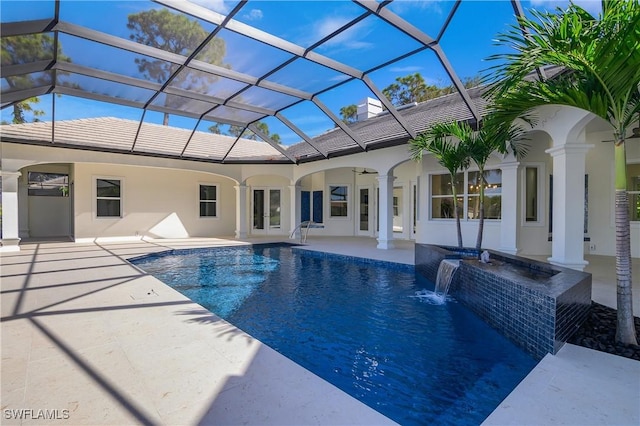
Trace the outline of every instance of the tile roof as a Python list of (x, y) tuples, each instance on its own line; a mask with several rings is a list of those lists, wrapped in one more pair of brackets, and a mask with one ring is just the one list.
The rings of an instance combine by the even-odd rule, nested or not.
[(0, 136), (3, 141), (103, 150), (127, 153), (154, 155), (200, 160), (221, 161), (228, 152), (227, 160), (289, 160), (267, 143), (240, 138), (234, 146), (235, 137), (202, 132), (188, 130), (179, 128), (146, 123), (142, 124), (137, 140), (136, 135), (139, 125), (139, 121), (108, 117), (71, 120), (57, 120), (52, 138), (52, 122), (41, 122), (5, 125), (0, 126)]

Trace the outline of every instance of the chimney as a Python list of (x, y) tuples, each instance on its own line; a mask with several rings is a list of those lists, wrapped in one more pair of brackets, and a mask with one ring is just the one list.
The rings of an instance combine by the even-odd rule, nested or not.
[(357, 121), (362, 121), (376, 116), (382, 112), (383, 110), (381, 102), (377, 99), (366, 97), (361, 103), (357, 105)]

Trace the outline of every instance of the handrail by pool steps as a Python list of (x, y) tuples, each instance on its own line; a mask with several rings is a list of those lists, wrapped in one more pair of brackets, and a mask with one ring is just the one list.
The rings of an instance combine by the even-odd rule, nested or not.
[(320, 224), (316, 224), (315, 222), (311, 221), (304, 221), (294, 228), (294, 229), (290, 235), (290, 238), (294, 238), (296, 231), (300, 230), (302, 231), (303, 226), (305, 229), (305, 233), (301, 232), (300, 239), (300, 243), (305, 243), (307, 239), (308, 233), (310, 228), (324, 228), (324, 225)]

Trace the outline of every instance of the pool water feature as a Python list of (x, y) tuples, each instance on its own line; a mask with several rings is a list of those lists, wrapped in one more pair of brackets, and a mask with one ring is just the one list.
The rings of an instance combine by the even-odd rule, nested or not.
[(439, 296), (445, 298), (448, 293), (454, 274), (459, 267), (460, 259), (443, 259), (440, 263), (437, 273), (434, 292)]
[(451, 297), (446, 304), (425, 303), (420, 294), (434, 289), (434, 285), (415, 273), (412, 266), (380, 262), (366, 263), (355, 258), (321, 254), (287, 246), (258, 245), (251, 247), (239, 247), (176, 251), (137, 259), (132, 262), (193, 300), (329, 382), (400, 424), (480, 424), (535, 365), (536, 361), (490, 327)]

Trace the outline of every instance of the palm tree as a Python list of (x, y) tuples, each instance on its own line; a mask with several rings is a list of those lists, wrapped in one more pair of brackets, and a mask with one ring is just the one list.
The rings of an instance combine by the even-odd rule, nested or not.
[[(445, 140), (449, 138), (454, 138), (460, 141), (456, 149), (460, 151), (450, 159), (452, 166), (459, 157), (467, 156), (467, 161), (471, 160), (478, 166), (479, 186), (479, 223), (475, 249), (479, 258), (482, 244), (485, 210), (485, 166), (491, 154), (496, 151), (505, 154), (510, 149), (519, 159), (525, 155), (529, 147), (521, 141), (524, 140), (522, 128), (518, 125), (499, 121), (492, 116), (485, 117), (480, 130), (476, 131), (466, 122), (451, 122), (444, 125), (438, 125), (433, 127), (423, 140), (409, 141), (412, 145), (412, 157), (416, 159), (421, 158), (417, 151), (418, 149), (430, 151), (435, 148), (430, 146), (432, 140)], [(441, 160), (438, 153), (434, 152), (440, 163), (452, 172)], [(436, 151), (442, 151), (443, 145), (436, 144)]]
[[(528, 152), (528, 146), (524, 142), (522, 126), (501, 121), (492, 116), (486, 116), (483, 120), (482, 127), (477, 131), (473, 131), (466, 122), (457, 124), (457, 134), (453, 135), (462, 141), (465, 147), (468, 157), (478, 166), (479, 184), (479, 220), (476, 244), (476, 250), (479, 258), (482, 244), (485, 212), (485, 167), (490, 155), (496, 151), (505, 154), (510, 150), (515, 154), (516, 158), (520, 159)], [(526, 122), (530, 123), (530, 119), (526, 118)]]
[(425, 150), (433, 154), (439, 163), (441, 165), (449, 171), (450, 175), (453, 199), (453, 207), (456, 223), (458, 242), (458, 247), (463, 248), (461, 228), (457, 198), (458, 173), (468, 168), (470, 161), (466, 151), (466, 146), (462, 143), (454, 143), (449, 140), (449, 135), (454, 134), (456, 130), (457, 123), (438, 123), (426, 132), (409, 141), (410, 147), (411, 158), (417, 161), (421, 160)]
[[(626, 134), (640, 110), (640, 50), (637, 45), (640, 38), (640, 4), (638, 0), (622, 1), (603, 1), (603, 10), (598, 20), (578, 5), (572, 4), (564, 11), (558, 10), (554, 13), (532, 11), (532, 18), (518, 18), (518, 25), (498, 37), (498, 43), (512, 48), (515, 52), (495, 55), (490, 58), (501, 63), (489, 69), (496, 82), (487, 94), (494, 100), (493, 112), (503, 120), (508, 121), (536, 107), (548, 104), (566, 105), (583, 109), (600, 117), (610, 124), (614, 135), (616, 256), (617, 286), (617, 322), (616, 341), (634, 345), (637, 341), (633, 320), (631, 285), (630, 227), (628, 213), (625, 142)], [(549, 65), (561, 66), (566, 70), (559, 77), (546, 80), (525, 78), (537, 69)]]

